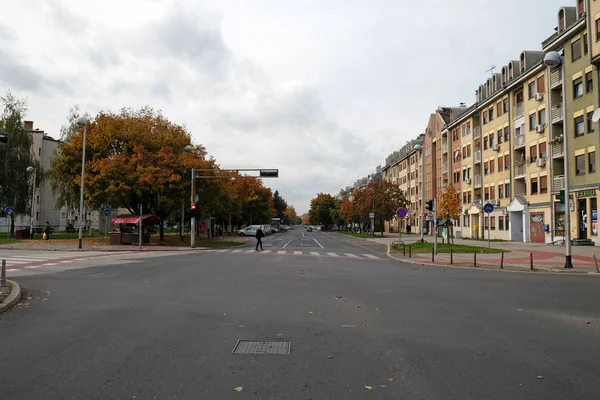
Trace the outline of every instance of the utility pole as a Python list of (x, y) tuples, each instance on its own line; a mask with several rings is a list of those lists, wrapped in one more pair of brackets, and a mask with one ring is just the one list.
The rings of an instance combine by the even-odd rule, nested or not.
[[(191, 248), (195, 248), (196, 223), (196, 219), (195, 215), (191, 215), (191, 237), (190, 242)], [(191, 173), (191, 187), (190, 206), (195, 203), (195, 170), (196, 169), (192, 168)]]
[(433, 212), (434, 216), (433, 221), (434, 229), (433, 227), (434, 233), (434, 252), (437, 256), (438, 252), (437, 247), (437, 239), (438, 235), (437, 228), (437, 200), (435, 197), (433, 200), (434, 210)]

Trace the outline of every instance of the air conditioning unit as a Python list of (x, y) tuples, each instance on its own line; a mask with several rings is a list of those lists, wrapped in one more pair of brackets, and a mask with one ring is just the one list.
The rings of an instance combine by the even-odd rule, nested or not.
[(466, 180), (466, 184), (470, 185), (472, 183), (472, 179), (471, 178), (467, 178)]
[(538, 158), (536, 162), (536, 165), (539, 167), (543, 167), (545, 166), (546, 160), (545, 158)]
[(494, 144), (492, 147), (493, 152), (494, 151), (498, 151), (500, 150), (500, 146), (498, 144)]
[(544, 97), (544, 93), (540, 92), (536, 93), (534, 97), (536, 101), (542, 101)]
[(495, 206), (500, 206), (500, 201), (501, 200), (497, 199), (493, 201)]
[(536, 131), (536, 133), (543, 133), (545, 129), (545, 125), (537, 125), (535, 129)]

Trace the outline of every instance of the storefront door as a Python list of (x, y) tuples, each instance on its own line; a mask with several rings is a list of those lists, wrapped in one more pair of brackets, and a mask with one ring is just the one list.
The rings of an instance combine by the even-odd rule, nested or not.
[(587, 199), (578, 199), (577, 203), (578, 222), (579, 232), (578, 239), (588, 239), (587, 228), (588, 224), (587, 209)]
[(530, 238), (531, 242), (538, 243), (545, 243), (544, 220), (544, 212), (540, 213), (530, 213)]

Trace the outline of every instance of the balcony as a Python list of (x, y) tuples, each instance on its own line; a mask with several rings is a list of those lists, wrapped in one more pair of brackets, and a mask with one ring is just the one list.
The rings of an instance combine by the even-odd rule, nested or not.
[(449, 168), (448, 164), (443, 164), (442, 167), (442, 172), (444, 173), (448, 173)]
[(563, 158), (564, 154), (564, 147), (562, 143), (558, 143), (556, 144), (552, 144), (552, 158)]
[(520, 118), (524, 116), (524, 104), (523, 102), (518, 104), (514, 107), (514, 119), (516, 119)]
[(551, 89), (553, 89), (558, 86), (562, 85), (562, 69), (560, 68), (556, 68), (558, 69), (553, 70), (550, 75), (550, 85)]
[(561, 102), (559, 105), (553, 107), (551, 111), (551, 123), (558, 123), (562, 122), (563, 118), (563, 107)]
[(478, 151), (474, 153), (474, 164), (481, 163), (482, 156), (481, 151)]
[(477, 126), (474, 130), (474, 140), (480, 139), (481, 137), (481, 127)]
[(447, 153), (448, 151), (448, 145), (447, 143), (443, 143), (442, 146), (442, 154)]
[(516, 179), (525, 178), (526, 172), (526, 164), (524, 163), (520, 163), (522, 164), (516, 164), (514, 170), (514, 178)]
[(560, 190), (564, 190), (565, 186), (564, 177), (564, 175), (557, 175), (559, 176), (554, 176), (552, 182), (552, 192), (559, 192)]
[(514, 149), (517, 149), (525, 146), (525, 135), (516, 135), (515, 138), (514, 145)]
[(475, 175), (474, 178), (474, 187), (477, 188), (481, 188), (482, 186), (482, 176), (480, 175)]

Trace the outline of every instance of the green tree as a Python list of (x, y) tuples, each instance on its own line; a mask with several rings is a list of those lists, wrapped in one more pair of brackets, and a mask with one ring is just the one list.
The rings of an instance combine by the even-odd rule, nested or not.
[(273, 205), (276, 211), (276, 216), (277, 218), (281, 218), (282, 221), (286, 221), (287, 223), (287, 220), (285, 212), (288, 206), (286, 201), (281, 197), (278, 191), (279, 190), (276, 190), (273, 195)]
[(332, 195), (324, 193), (319, 193), (311, 202), (309, 213), (308, 213), (310, 224), (316, 225), (320, 225), (331, 226), (333, 223), (333, 219), (332, 215), (331, 210), (335, 209), (337, 204), (336, 200)]
[[(2, 105), (2, 113), (0, 117), (0, 130), (8, 135), (8, 140), (6, 144), (0, 144), (0, 210), (9, 205), (13, 207), (15, 214), (20, 215), (30, 214), (32, 187), (31, 176), (26, 169), (30, 166), (35, 167), (36, 177), (36, 187), (42, 184), (43, 172), (40, 164), (35, 157), (32, 150), (32, 135), (24, 128), (23, 119), (27, 111), (27, 105), (26, 100), (17, 98), (10, 91), (0, 98)], [(10, 232), (14, 235), (14, 216), (11, 220)]]

